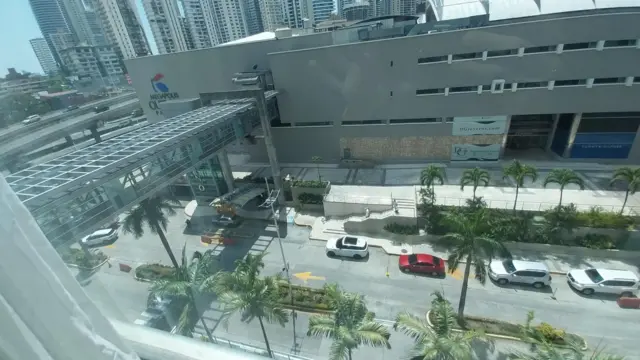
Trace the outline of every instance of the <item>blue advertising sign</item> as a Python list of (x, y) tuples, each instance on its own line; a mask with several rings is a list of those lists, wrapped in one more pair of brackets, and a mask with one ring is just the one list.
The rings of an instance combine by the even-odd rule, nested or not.
[(574, 140), (574, 144), (578, 143), (583, 144), (633, 144), (636, 134), (637, 133), (577, 133)]
[(626, 159), (631, 149), (632, 144), (575, 144), (575, 142), (571, 150), (571, 158), (590, 158), (613, 159)]

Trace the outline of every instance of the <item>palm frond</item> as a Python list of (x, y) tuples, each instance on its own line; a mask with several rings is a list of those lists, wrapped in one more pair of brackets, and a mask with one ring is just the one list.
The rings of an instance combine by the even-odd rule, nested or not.
[(374, 321), (373, 321), (363, 323), (358, 327), (354, 333), (354, 337), (357, 343), (371, 346), (376, 347), (385, 347), (389, 349), (391, 348), (389, 341), (391, 335), (387, 328), (383, 325)]
[(421, 318), (409, 313), (407, 311), (397, 314), (395, 322), (393, 326), (394, 330), (399, 331), (410, 337), (416, 341), (422, 341), (432, 330), (428, 325), (426, 321), (426, 317)]
[(161, 297), (165, 296), (188, 297), (190, 293), (190, 286), (189, 282), (184, 281), (166, 280), (157, 280), (153, 282), (152, 281), (149, 291), (153, 294), (157, 295)]
[(307, 333), (307, 336), (318, 336), (330, 338), (334, 338), (336, 329), (335, 325), (334, 320), (331, 316), (325, 315), (314, 315), (309, 318), (309, 325)]

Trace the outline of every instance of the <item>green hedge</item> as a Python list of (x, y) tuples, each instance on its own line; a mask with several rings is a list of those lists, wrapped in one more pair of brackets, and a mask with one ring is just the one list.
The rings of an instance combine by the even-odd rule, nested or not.
[(313, 180), (294, 180), (290, 183), (292, 187), (315, 188), (325, 188), (328, 184), (329, 183), (325, 181)]
[(65, 263), (70, 264), (76, 265), (82, 267), (91, 268), (96, 266), (105, 261), (107, 257), (103, 252), (99, 251), (92, 251), (90, 259), (86, 257), (86, 253), (81, 249), (71, 248), (64, 252), (63, 251), (60, 255), (62, 259)]
[(589, 212), (578, 212), (577, 217), (578, 223), (583, 227), (601, 228), (622, 229), (626, 229), (635, 226), (636, 222), (636, 218), (634, 217), (623, 215), (617, 212), (610, 212), (604, 211), (599, 207), (593, 207)]
[(415, 225), (406, 225), (395, 223), (389, 223), (384, 226), (384, 230), (395, 234), (406, 235), (417, 235), (419, 234), (419, 230), (417, 226)]
[(135, 271), (135, 274), (138, 278), (152, 281), (157, 280), (167, 280), (173, 278), (175, 274), (175, 267), (166, 265), (155, 263), (157, 264), (144, 264), (137, 267)]
[[(331, 300), (324, 289), (318, 289), (295, 285), (291, 285), (292, 287), (294, 301), (293, 302), (293, 307), (303, 309), (307, 309), (310, 311), (318, 310), (323, 311), (333, 311), (334, 309), (331, 304)], [(279, 302), (285, 307), (291, 307), (291, 301), (289, 293), (289, 285), (285, 282), (281, 282), (279, 289)]]
[(316, 204), (320, 205), (323, 204), (323, 195), (320, 194), (302, 193), (298, 195), (298, 201), (302, 204)]

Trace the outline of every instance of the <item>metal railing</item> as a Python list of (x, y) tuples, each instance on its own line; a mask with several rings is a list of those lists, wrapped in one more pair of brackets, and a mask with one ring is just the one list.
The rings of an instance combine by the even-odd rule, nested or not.
[[(269, 357), (267, 353), (266, 349), (258, 347), (244, 343), (232, 341), (212, 336), (213, 342), (214, 344), (226, 346), (233, 349), (238, 350), (266, 357)], [(281, 360), (312, 360), (314, 359), (299, 356), (287, 353), (283, 353), (276, 351), (272, 350), (273, 358)], [(202, 334), (196, 334), (196, 337), (206, 342), (210, 342), (207, 336)]]

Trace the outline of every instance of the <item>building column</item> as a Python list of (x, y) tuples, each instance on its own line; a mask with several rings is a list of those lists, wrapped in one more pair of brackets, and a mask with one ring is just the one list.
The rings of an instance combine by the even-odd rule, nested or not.
[[(227, 150), (225, 149), (220, 150), (217, 155), (218, 159), (223, 176), (228, 188), (228, 191), (231, 192), (234, 190), (234, 181), (231, 167), (229, 162)], [(224, 195), (223, 193), (219, 195)]]
[(261, 89), (256, 92), (257, 107), (264, 136), (265, 145), (270, 164), (272, 176), (273, 176), (275, 190), (279, 191), (278, 204), (283, 207), (285, 203), (284, 190), (282, 187), (282, 183), (279, 164), (277, 158), (276, 150), (273, 144), (271, 129), (266, 100), (264, 94), (264, 89)]
[(567, 145), (563, 153), (563, 158), (569, 158), (570, 156), (574, 141), (580, 125), (582, 113), (575, 113), (574, 116), (571, 128), (569, 134), (568, 138)]
[(66, 141), (69, 146), (73, 146), (74, 144), (72, 137), (69, 135), (67, 135), (64, 137)]
[(506, 149), (507, 140), (509, 132), (510, 124), (512, 115), (508, 115), (505, 122), (505, 132), (502, 139), (501, 144), (499, 159), (503, 159), (504, 153)]
[(97, 125), (92, 125), (89, 129), (97, 144), (101, 142), (101, 138), (97, 128)]
[(560, 118), (560, 114), (554, 114), (553, 117), (553, 122), (551, 131), (547, 139), (545, 147), (545, 152), (550, 152), (551, 148), (558, 124)]

